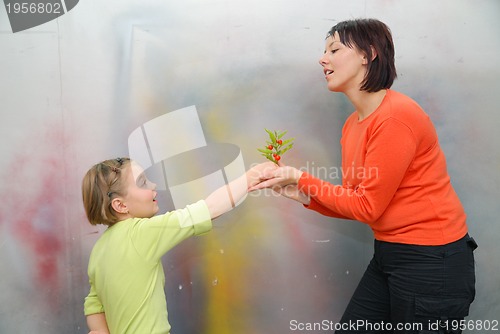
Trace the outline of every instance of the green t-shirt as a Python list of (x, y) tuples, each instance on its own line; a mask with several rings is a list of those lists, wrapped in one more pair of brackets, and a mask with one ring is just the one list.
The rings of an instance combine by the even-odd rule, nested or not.
[(85, 315), (105, 312), (109, 330), (111, 334), (167, 334), (170, 330), (167, 314), (166, 299), (164, 291), (165, 278), (161, 258), (168, 251), (176, 245), (191, 236), (205, 233), (211, 230), (212, 226), (209, 210), (204, 200), (180, 209), (147, 219), (131, 218), (117, 223), (106, 230), (95, 244), (89, 259), (88, 272), (90, 287), (89, 295), (85, 299), (84, 307)]

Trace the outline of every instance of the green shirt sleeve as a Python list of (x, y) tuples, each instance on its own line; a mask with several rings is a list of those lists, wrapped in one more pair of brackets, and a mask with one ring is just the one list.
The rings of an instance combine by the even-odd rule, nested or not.
[(90, 291), (88, 295), (85, 299), (84, 306), (84, 312), (85, 316), (93, 314), (102, 313), (104, 312), (104, 308), (96, 293), (95, 287), (92, 281), (90, 281)]
[(138, 253), (146, 259), (157, 262), (166, 252), (184, 240), (194, 235), (199, 235), (204, 234), (211, 230), (212, 223), (208, 207), (203, 199), (193, 204), (189, 205), (184, 208), (173, 211), (147, 219), (136, 219), (130, 233), (130, 238)]

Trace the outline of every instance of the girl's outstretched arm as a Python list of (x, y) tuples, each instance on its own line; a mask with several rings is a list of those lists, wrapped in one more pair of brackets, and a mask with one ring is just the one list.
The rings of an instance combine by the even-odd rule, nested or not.
[[(236, 203), (240, 202), (248, 192), (248, 190), (258, 184), (267, 173), (278, 168), (278, 166), (271, 162), (267, 162), (255, 166), (249, 170), (244, 174), (227, 185), (216, 190), (205, 199), (207, 205), (212, 219), (217, 217), (232, 209)], [(226, 200), (227, 196), (227, 187), (231, 189), (232, 203)]]

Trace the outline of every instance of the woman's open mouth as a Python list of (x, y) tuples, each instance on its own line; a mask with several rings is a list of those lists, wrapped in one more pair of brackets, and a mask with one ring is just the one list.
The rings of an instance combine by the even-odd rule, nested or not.
[(325, 69), (324, 70), (325, 77), (326, 77), (330, 75), (334, 72), (333, 70)]

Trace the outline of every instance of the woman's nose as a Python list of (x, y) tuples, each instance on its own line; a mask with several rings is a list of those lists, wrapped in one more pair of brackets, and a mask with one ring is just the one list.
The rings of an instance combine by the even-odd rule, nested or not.
[(326, 56), (326, 52), (319, 60), (319, 64), (324, 67), (326, 65), (327, 61)]

